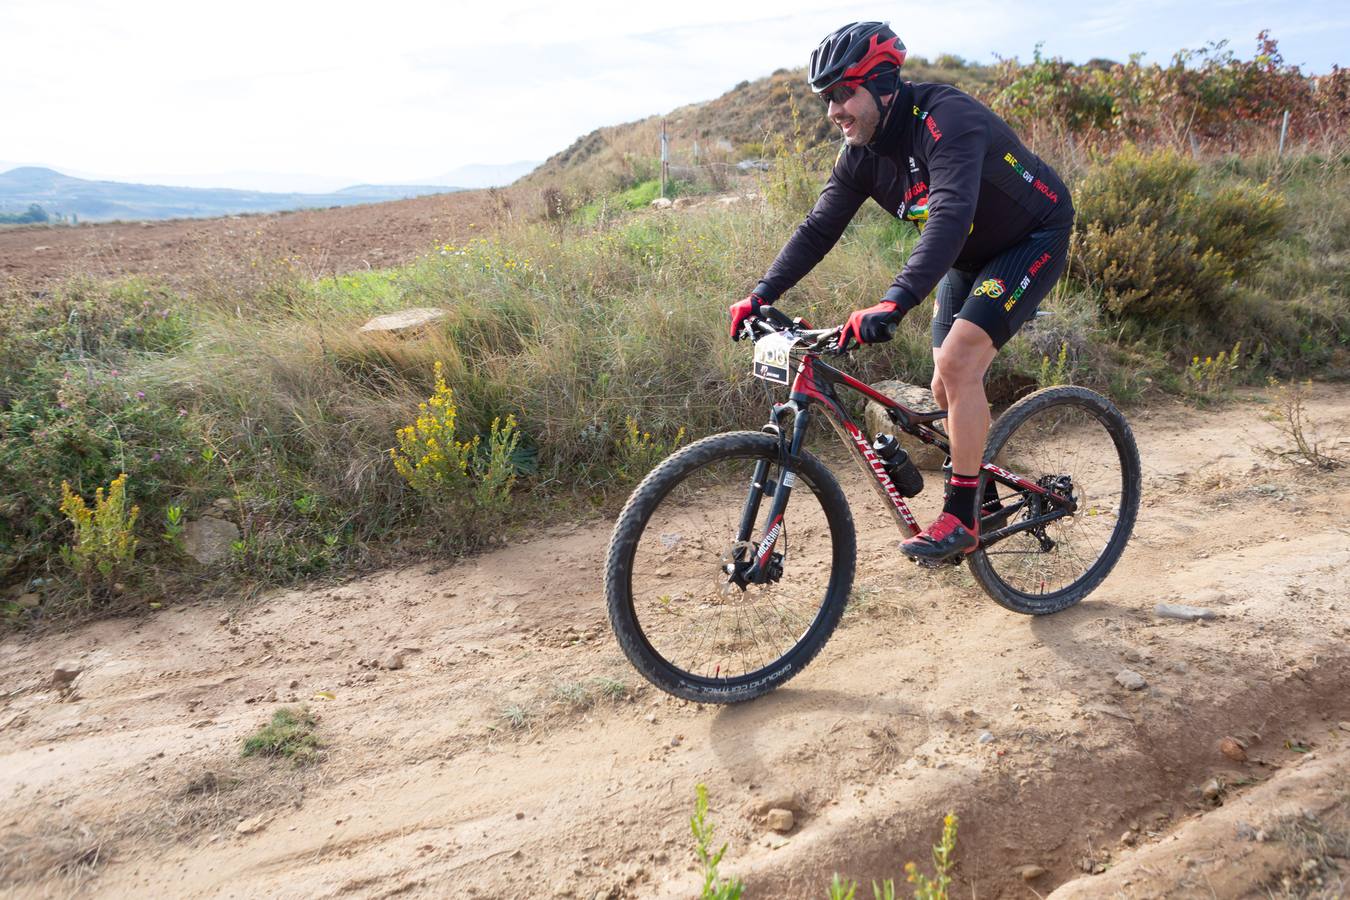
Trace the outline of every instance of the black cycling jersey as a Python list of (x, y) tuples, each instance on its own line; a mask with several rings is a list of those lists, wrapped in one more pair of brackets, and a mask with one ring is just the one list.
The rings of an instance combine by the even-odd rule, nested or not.
[(1067, 188), (1052, 168), (1028, 150), (1000, 117), (972, 97), (949, 85), (903, 82), (879, 139), (866, 147), (844, 147), (815, 206), (783, 248), (754, 292), (770, 304), (807, 274), (835, 244), (864, 201), (871, 197), (892, 215), (913, 222), (922, 234), (904, 267), (883, 297), (906, 311), (920, 304), (949, 269), (976, 270), (1044, 225), (1070, 225), (1074, 213)]

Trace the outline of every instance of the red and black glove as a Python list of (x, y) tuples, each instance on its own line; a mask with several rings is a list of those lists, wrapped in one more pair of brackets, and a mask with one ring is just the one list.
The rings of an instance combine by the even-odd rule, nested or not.
[(855, 341), (860, 345), (884, 342), (891, 340), (896, 326), (905, 315), (895, 302), (884, 300), (874, 306), (865, 309), (855, 310), (850, 316), (840, 335), (838, 346), (842, 349), (847, 349), (851, 341)]
[(730, 337), (737, 342), (741, 337), (741, 326), (746, 319), (759, 317), (763, 308), (771, 305), (752, 292), (746, 298), (733, 304), (729, 308), (731, 319)]

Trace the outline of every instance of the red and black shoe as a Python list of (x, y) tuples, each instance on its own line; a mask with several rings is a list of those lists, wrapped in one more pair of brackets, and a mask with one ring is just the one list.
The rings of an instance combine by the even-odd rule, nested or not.
[(948, 561), (960, 554), (970, 554), (979, 547), (978, 525), (973, 533), (957, 516), (944, 511), (933, 524), (919, 534), (903, 542), (900, 547), (902, 553), (917, 561), (930, 563)]

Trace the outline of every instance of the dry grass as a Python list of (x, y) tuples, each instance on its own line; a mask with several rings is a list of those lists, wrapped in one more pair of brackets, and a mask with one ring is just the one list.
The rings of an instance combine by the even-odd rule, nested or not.
[(77, 894), (95, 875), (99, 867), (109, 859), (113, 846), (106, 830), (60, 810), (50, 809), (23, 818), (36, 824), (23, 831), (17, 829), (0, 834), (0, 892), (39, 882), (46, 882), (50, 888), (63, 894)]
[(21, 828), (16, 824), (0, 835), (0, 892), (41, 884), (46, 894), (75, 895), (82, 891), (114, 853), (133, 854), (143, 849), (198, 841), (214, 835), (231, 835), (240, 821), (265, 812), (301, 807), (311, 775), (264, 761), (221, 759), (171, 778), (164, 788), (150, 793), (139, 806), (91, 819), (54, 807), (31, 808), (14, 821), (39, 824)]
[(1287, 818), (1269, 830), (1271, 838), (1283, 842), (1295, 850), (1297, 863), (1264, 884), (1265, 896), (1282, 900), (1338, 900), (1345, 897), (1350, 889), (1350, 794), (1346, 794), (1328, 817), (1321, 819), (1308, 814)]
[(1311, 419), (1307, 406), (1308, 383), (1292, 382), (1282, 385), (1272, 379), (1271, 386), (1276, 389), (1277, 410), (1270, 413), (1269, 417), (1284, 440), (1281, 446), (1260, 448), (1268, 457), (1321, 471), (1330, 471), (1344, 467), (1350, 459), (1350, 443), (1339, 434), (1328, 434), (1323, 427)]

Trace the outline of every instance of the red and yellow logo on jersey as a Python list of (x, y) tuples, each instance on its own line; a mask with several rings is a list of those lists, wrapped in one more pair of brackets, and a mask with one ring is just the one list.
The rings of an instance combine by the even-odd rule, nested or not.
[(987, 296), (991, 298), (997, 298), (1003, 295), (1005, 291), (1005, 283), (999, 279), (987, 279), (978, 286), (972, 293), (977, 296)]

